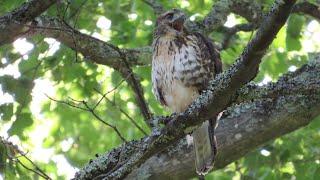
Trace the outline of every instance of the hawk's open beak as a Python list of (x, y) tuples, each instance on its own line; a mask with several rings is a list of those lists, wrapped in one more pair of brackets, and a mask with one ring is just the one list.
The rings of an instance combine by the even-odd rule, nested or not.
[(173, 28), (178, 31), (181, 31), (183, 29), (185, 20), (186, 20), (186, 18), (184, 14), (179, 15), (178, 17), (174, 18), (173, 23)]

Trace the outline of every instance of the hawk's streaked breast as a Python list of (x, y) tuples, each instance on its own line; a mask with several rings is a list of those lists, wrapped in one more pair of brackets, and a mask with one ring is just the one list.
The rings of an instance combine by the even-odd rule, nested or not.
[(183, 38), (176, 38), (160, 37), (154, 42), (153, 46), (154, 48), (152, 66), (152, 75), (153, 87), (157, 100), (173, 112), (181, 112), (185, 110), (199, 94), (199, 92), (213, 76), (213, 70), (212, 72), (213, 65), (208, 55), (203, 54), (203, 50), (199, 44), (200, 43), (198, 37), (194, 35), (190, 35)]

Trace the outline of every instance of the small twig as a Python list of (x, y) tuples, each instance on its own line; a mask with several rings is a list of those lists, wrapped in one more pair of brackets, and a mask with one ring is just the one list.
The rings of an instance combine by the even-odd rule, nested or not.
[(67, 5), (65, 9), (63, 15), (63, 19), (62, 17), (63, 21), (65, 20), (65, 16), (68, 9), (71, 3), (67, 0)]
[[(258, 29), (258, 26), (254, 24), (240, 24), (233, 26), (234, 27), (224, 29), (224, 39), (222, 43), (222, 46), (220, 50), (222, 50), (228, 48), (230, 44), (231, 40), (234, 35), (240, 31), (248, 32), (252, 32), (257, 29)], [(252, 37), (252, 33), (251, 36), (249, 39), (253, 38)]]
[[(16, 146), (12, 144), (13, 143), (6, 140), (2, 137), (0, 137), (0, 140), (3, 145), (4, 143), (4, 147), (6, 151), (7, 155), (11, 161), (19, 163), (22, 166), (26, 169), (33, 172), (34, 173), (45, 179), (50, 180), (52, 179), (34, 163), (31, 159), (26, 156), (27, 154), (28, 153), (23, 153), (23, 151), (21, 150)], [(36, 170), (33, 169), (28, 167), (18, 159), (22, 157), (23, 157), (30, 163), (34, 166)], [(8, 150), (7, 147), (10, 147), (16, 153), (18, 153), (22, 156), (18, 157), (14, 157), (17, 156), (16, 154), (12, 155), (10, 155)]]
[(77, 106), (68, 102), (63, 101), (54, 99), (49, 96), (46, 94), (44, 95), (48, 96), (46, 97), (53, 101), (60, 103), (65, 104), (72, 107), (86, 111), (90, 111), (88, 109), (80, 107), (81, 106)]
[(91, 113), (95, 118), (101, 122), (114, 130), (121, 139), (123, 141), (126, 143), (127, 143), (127, 140), (124, 138), (116, 127), (116, 126), (113, 125), (108, 123), (101, 118), (95, 113), (94, 109), (89, 107), (86, 101), (82, 100), (76, 100), (70, 97), (68, 98), (71, 100), (75, 102), (83, 104), (85, 107), (85, 108), (72, 104), (68, 102), (63, 101), (54, 99), (50, 97), (46, 94), (45, 95), (51, 100), (60, 103), (65, 104), (69, 106), (83, 110)]
[(96, 89), (94, 90), (99, 93), (101, 95), (102, 95), (102, 100), (103, 98), (105, 99), (115, 107), (129, 119), (146, 137), (147, 135), (147, 133), (136, 123), (134, 119), (127, 114), (122, 108), (118, 106), (108, 98), (107, 99), (106, 94), (102, 94), (102, 93)]
[(32, 28), (38, 29), (42, 29), (55, 30), (59, 31), (72, 32), (72, 30), (59, 28), (53, 27), (41, 26), (35, 25), (31, 25), (19, 22), (11, 19), (11, 21), (17, 24)]
[(95, 91), (99, 92), (102, 96), (100, 99), (93, 108), (93, 110), (100, 104), (104, 97), (105, 99), (106, 95), (114, 91), (131, 75), (131, 72), (126, 78), (122, 79), (120, 83), (112, 89), (104, 94), (100, 93), (96, 88)]
[(142, 1), (154, 9), (154, 11), (155, 15), (159, 15), (165, 11), (165, 9), (156, 1), (158, 0), (142, 0)]
[(121, 51), (120, 48), (114, 45), (107, 43), (106, 42), (107, 45), (117, 51), (120, 57), (124, 63), (125, 64), (125, 68), (121, 69), (117, 69), (120, 74), (124, 77), (130, 76), (130, 80), (128, 82), (129, 85), (131, 86), (135, 93), (137, 97), (137, 103), (139, 107), (147, 125), (152, 128), (153, 124), (154, 123), (150, 122), (151, 116), (149, 108), (147, 105), (146, 100), (145, 101), (143, 90), (141, 85), (136, 78), (127, 60), (126, 54)]
[[(77, 63), (81, 62), (78, 60), (78, 50), (76, 41), (74, 37), (74, 36), (76, 33), (76, 31), (72, 31), (71, 33), (72, 33), (71, 37), (73, 42), (73, 44), (75, 48), (73, 48), (75, 52), (76, 59), (75, 62)], [(71, 27), (65, 20), (61, 21), (65, 24), (64, 25), (70, 29), (75, 29), (76, 24), (76, 20), (74, 26), (75, 27)]]
[(79, 11), (80, 11), (85, 4), (86, 4), (87, 0), (84, 0), (81, 4), (69, 17), (70, 19), (74, 17), (76, 14), (78, 16)]
[(243, 167), (239, 166), (239, 162), (237, 161), (233, 162), (235, 163), (235, 171), (239, 173), (240, 175), (240, 179), (243, 179), (243, 173), (241, 172), (241, 168)]
[(118, 135), (121, 139), (123, 141), (126, 143), (127, 143), (127, 140), (124, 138), (116, 127), (116, 126), (110, 124), (103, 120), (95, 113), (93, 109), (89, 107), (85, 101), (82, 101), (82, 102), (85, 106), (96, 118), (97, 119), (104, 124), (112, 128)]

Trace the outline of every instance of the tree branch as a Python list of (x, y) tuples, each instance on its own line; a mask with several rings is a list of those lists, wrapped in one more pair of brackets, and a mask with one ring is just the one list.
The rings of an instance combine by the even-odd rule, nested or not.
[(213, 6), (211, 11), (204, 17), (204, 19), (199, 22), (190, 22), (188, 25), (189, 29), (193, 31), (201, 31), (207, 34), (223, 26), (223, 25), (227, 20), (227, 16), (232, 12), (241, 16), (245, 18), (250, 22), (254, 24), (259, 24), (259, 23), (262, 19), (262, 10), (260, 2), (253, 0), (244, 1), (242, 0), (220, 0), (215, 2)]
[(99, 177), (99, 178), (110, 179), (122, 179), (128, 175), (136, 166), (139, 166), (149, 158), (165, 149), (172, 144), (183, 137), (187, 134), (191, 133), (193, 129), (207, 119), (216, 116), (233, 102), (231, 101), (237, 90), (255, 77), (259, 64), (264, 53), (280, 29), (286, 21), (295, 2), (291, 0), (285, 1), (276, 1), (268, 16), (265, 19), (255, 36), (244, 51), (239, 60), (227, 71), (217, 76), (216, 80), (212, 82), (208, 90), (201, 95), (184, 113), (181, 113), (174, 117), (165, 127), (153, 130), (152, 134), (140, 141), (140, 148), (135, 150), (134, 154), (127, 154), (127, 158), (123, 161), (119, 167)]
[(314, 18), (318, 20), (319, 22), (320, 20), (320, 7), (314, 4), (307, 2), (301, 2), (303, 3), (299, 3), (295, 5), (292, 11), (294, 13), (303, 13), (309, 15)]
[(29, 32), (29, 28), (25, 27), (21, 28), (21, 24), (20, 26), (12, 21), (16, 21), (25, 24), (29, 23), (35, 18), (41, 14), (45, 11), (51, 6), (58, 1), (56, 0), (32, 0), (26, 3), (25, 3), (16, 9), (4, 16), (0, 17), (0, 46), (6, 44), (13, 42), (16, 39), (20, 36)]
[(259, 23), (263, 20), (262, 7), (261, 2), (254, 0), (242, 1), (244, 0), (235, 1), (231, 0), (231, 11), (234, 13), (239, 15), (243, 17), (251, 23), (256, 24), (261, 24)]
[[(86, 58), (90, 59), (99, 64), (106, 65), (115, 69), (120, 69), (121, 59), (119, 53), (112, 48), (106, 45), (106, 43), (90, 36), (79, 32), (72, 28), (64, 24), (60, 19), (43, 16), (36, 18), (32, 25), (29, 25), (20, 21), (6, 19), (4, 29), (12, 29), (6, 24), (10, 23), (19, 27), (14, 30), (28, 29), (28, 31), (24, 31), (24, 34), (11, 34), (15, 31), (0, 31), (3, 34), (0, 39), (0, 45), (10, 43), (6, 40), (10, 35), (12, 40), (17, 39), (18, 37), (40, 33), (46, 37), (55, 38), (67, 46), (83, 54)], [(191, 22), (187, 28), (194, 30), (199, 30), (202, 28), (206, 28), (207, 33), (222, 26), (226, 21), (226, 17), (232, 10), (227, 10), (229, 7), (228, 3), (221, 0), (215, 3), (211, 12), (199, 23)], [(126, 53), (127, 60), (130, 66), (137, 66), (150, 65), (152, 49), (150, 46), (128, 49), (120, 49), (122, 53)], [(313, 14), (312, 16), (319, 19), (319, 7), (309, 3), (299, 3), (294, 6), (293, 13), (302, 12), (308, 14)], [(254, 24), (249, 25), (237, 25), (231, 28), (226, 28), (226, 34), (233, 33), (240, 31), (247, 31), (252, 28), (252, 31), (257, 27), (253, 28)], [(0, 18), (0, 24), (1, 24), (6, 16)], [(25, 25), (25, 28), (20, 27)]]
[[(247, 153), (255, 149), (269, 141), (307, 125), (319, 114), (320, 108), (320, 97), (310, 96), (289, 96), (272, 99), (257, 100), (251, 103), (244, 103), (240, 105), (236, 105), (230, 108), (225, 112), (225, 116), (219, 121), (219, 125), (215, 131), (219, 150), (215, 164), (215, 169), (220, 169), (237, 160), (242, 157)], [(134, 169), (132, 173), (127, 176), (126, 179), (189, 179), (197, 176), (194, 163), (194, 154), (191, 146), (188, 146), (186, 140), (182, 139), (177, 143), (169, 147), (164, 151), (157, 155), (153, 156), (138, 168)], [(78, 178), (82, 180), (87, 178)]]
[[(5, 151), (2, 157), (6, 158), (5, 159), (5, 161), (7, 157), (10, 161), (15, 162), (19, 164), (24, 168), (29, 171), (31, 171), (44, 179), (49, 180), (51, 180), (51, 178), (35, 163), (29, 158), (27, 157), (27, 153), (25, 153), (21, 150), (15, 145), (13, 145), (13, 143), (8, 141), (4, 138), (1, 135), (0, 137), (0, 142), (4, 147)], [(30, 167), (25, 164), (27, 162), (29, 163), (33, 166), (31, 167)], [(19, 160), (23, 157), (25, 160), (23, 161)], [(7, 155), (4, 155), (5, 154)]]
[[(275, 98), (281, 96), (304, 95), (316, 94), (320, 94), (320, 82), (318, 79), (320, 76), (319, 70), (316, 68), (319, 68), (319, 59), (315, 61), (308, 62), (308, 65), (305, 65), (296, 71), (294, 72), (290, 72), (283, 76), (279, 78), (277, 82), (268, 84), (264, 86), (258, 86), (251, 84), (248, 85), (239, 89), (234, 98), (233, 102), (239, 103), (256, 99)], [(305, 79), (306, 76), (309, 79)], [(313, 72), (314, 74), (309, 73)]]
[[(107, 65), (112, 68), (119, 72), (122, 77), (127, 81), (129, 85), (133, 90), (135, 97), (136, 103), (140, 109), (146, 123), (151, 127), (152, 125), (150, 112), (144, 97), (144, 92), (142, 87), (140, 83), (137, 79), (130, 66), (133, 58), (138, 61), (138, 59), (142, 58), (146, 58), (144, 52), (145, 48), (141, 48), (140, 54), (139, 55), (135, 49), (129, 50), (123, 49), (119, 49), (118, 47), (106, 42), (104, 42), (98, 39), (82, 33), (74, 29), (63, 22), (56, 18), (50, 18), (45, 16), (41, 16), (34, 21), (32, 25), (27, 25), (34, 28), (32, 33), (39, 33), (47, 37), (55, 38), (67, 46), (75, 50), (94, 62), (100, 64)], [(151, 58), (151, 54), (149, 54), (148, 58)]]
[(107, 122), (100, 117), (95, 111), (95, 105), (93, 108), (89, 107), (89, 106), (86, 101), (82, 100), (81, 101), (77, 100), (74, 99), (69, 97), (69, 99), (73, 101), (73, 102), (77, 102), (79, 104), (83, 105), (84, 107), (79, 106), (74, 104), (75, 103), (65, 102), (67, 101), (57, 100), (52, 98), (47, 95), (46, 95), (49, 99), (55, 102), (67, 105), (74, 108), (80, 109), (84, 111), (90, 112), (96, 119), (105, 125), (113, 129), (115, 132), (123, 142), (127, 143), (127, 141), (124, 137), (120, 132), (117, 127)]
[(224, 39), (221, 46), (222, 51), (223, 49), (227, 49), (229, 47), (231, 40), (234, 35), (240, 31), (247, 32), (253, 31), (259, 28), (257, 25), (253, 24), (239, 24), (230, 28), (226, 28), (223, 30), (224, 34)]
[[(277, 83), (271, 83), (260, 88), (263, 94), (273, 94), (272, 98), (267, 98), (263, 96), (257, 96), (254, 98), (262, 98), (229, 107), (224, 113), (216, 130), (219, 147), (219, 151), (215, 167), (219, 169), (240, 158), (248, 152), (253, 150), (268, 141), (306, 125), (310, 122), (318, 115), (320, 115), (320, 94), (317, 86), (312, 86), (311, 92), (316, 92), (303, 95), (305, 90), (301, 92), (294, 91), (290, 94), (273, 93), (283, 89), (282, 84), (295, 84), (294, 90), (308, 86), (312, 82), (319, 85), (320, 81), (320, 53), (313, 60), (309, 60), (307, 64), (295, 72), (291, 72), (281, 77)], [(130, 174), (126, 179), (169, 179), (176, 179), (174, 178), (187, 179), (196, 176), (194, 169), (194, 159), (192, 147), (187, 145), (186, 140), (184, 139), (166, 148), (162, 153), (160, 149), (157, 155), (153, 156)], [(144, 143), (145, 139), (131, 142), (99, 157), (83, 168), (76, 174), (75, 179), (90, 179), (110, 171), (115, 165), (115, 161), (119, 164), (123, 163), (125, 159), (130, 159), (139, 147), (144, 148)], [(238, 94), (238, 98), (244, 100), (252, 100), (248, 97), (249, 91), (244, 94)], [(123, 161), (120, 160), (119, 154), (126, 154), (122, 156)], [(293, 86), (289, 86), (288, 93)], [(132, 148), (135, 145), (137, 149)]]
[(157, 0), (142, 0), (142, 1), (154, 9), (154, 12), (156, 16), (157, 16), (164, 12), (165, 10), (158, 2)]

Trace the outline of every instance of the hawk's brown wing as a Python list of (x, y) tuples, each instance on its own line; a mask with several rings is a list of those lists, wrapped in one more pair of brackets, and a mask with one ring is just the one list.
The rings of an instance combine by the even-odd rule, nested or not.
[(184, 66), (180, 67), (176, 64), (177, 72), (178, 73), (176, 77), (178, 77), (184, 85), (188, 87), (191, 86), (197, 87), (200, 92), (208, 86), (208, 82), (213, 79), (217, 74), (222, 72), (222, 65), (219, 53), (214, 46), (211, 41), (199, 33), (195, 32), (190, 34), (185, 38), (186, 42), (186, 51), (189, 50), (187, 53), (187, 58), (182, 60), (181, 64)]
[[(196, 156), (196, 169), (198, 174), (203, 175), (207, 174), (212, 168), (214, 163), (217, 152), (217, 144), (214, 132), (216, 125), (216, 118), (214, 117), (206, 121), (197, 129), (191, 134), (194, 140), (194, 149)], [(210, 72), (210, 79), (204, 81), (201, 88), (199, 91), (203, 90), (208, 84), (207, 82), (215, 77), (217, 74), (222, 72), (222, 66), (221, 59), (219, 53), (215, 48), (211, 41), (199, 33), (193, 33), (197, 38), (197, 45), (199, 46), (200, 50), (199, 60), (206, 71)]]
[(218, 74), (222, 72), (222, 65), (220, 55), (218, 51), (214, 46), (212, 42), (207, 38), (201, 34), (197, 32), (192, 33), (198, 38), (198, 46), (202, 49), (204, 49), (201, 52), (202, 55), (204, 60), (210, 59), (210, 62), (206, 64), (210, 65), (210, 69), (214, 72), (214, 77)]

